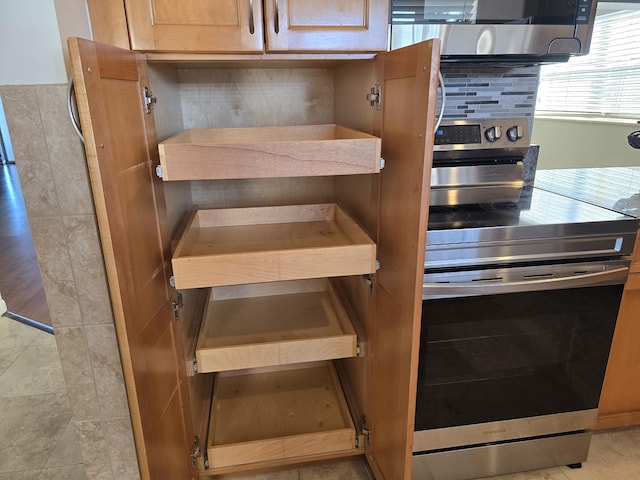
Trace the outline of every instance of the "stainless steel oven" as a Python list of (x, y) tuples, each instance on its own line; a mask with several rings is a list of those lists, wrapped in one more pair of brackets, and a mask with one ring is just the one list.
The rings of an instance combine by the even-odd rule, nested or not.
[[(521, 186), (516, 199), (431, 205), (427, 236), (413, 457), (414, 480), (460, 480), (527, 470), (585, 462), (619, 307), (638, 227), (638, 219), (532, 187)], [(475, 150), (480, 164), (501, 155), (490, 147), (488, 152)], [(470, 166), (474, 160), (466, 155), (461, 166)], [(451, 148), (452, 162), (460, 149)], [(450, 193), (452, 201), (460, 197)]]

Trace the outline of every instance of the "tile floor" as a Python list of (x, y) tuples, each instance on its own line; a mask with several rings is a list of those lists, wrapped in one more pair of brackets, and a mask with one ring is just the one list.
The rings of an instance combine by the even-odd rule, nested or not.
[(72, 416), (54, 336), (0, 315), (0, 480), (82, 480), (86, 478), (74, 427), (70, 422)]
[[(0, 315), (0, 480), (87, 480), (71, 419), (71, 413), (55, 341), (53, 336)], [(597, 433), (593, 437), (588, 461), (579, 469), (574, 470), (564, 467), (492, 477), (495, 480), (627, 480), (640, 479), (640, 427)], [(336, 462), (309, 465), (302, 468), (286, 469), (258, 474), (227, 476), (225, 480), (372, 480), (372, 476), (361, 457)]]

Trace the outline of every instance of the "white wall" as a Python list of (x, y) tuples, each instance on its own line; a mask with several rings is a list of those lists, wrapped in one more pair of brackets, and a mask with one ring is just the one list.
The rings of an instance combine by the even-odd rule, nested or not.
[(60, 37), (75, 35), (90, 38), (89, 23), (85, 0), (0, 0), (0, 85), (65, 84), (68, 79), (63, 53), (66, 49)]
[(44, 84), (63, 83), (67, 81), (53, 0), (0, 0), (0, 84), (9, 85)]
[(628, 144), (627, 137), (632, 131), (640, 130), (640, 126), (635, 121), (629, 120), (625, 121), (589, 119), (579, 119), (568, 117), (557, 118), (536, 116), (533, 123), (532, 143), (540, 145), (540, 151), (537, 165), (539, 169), (603, 167), (628, 166), (640, 166), (640, 150), (633, 149)]

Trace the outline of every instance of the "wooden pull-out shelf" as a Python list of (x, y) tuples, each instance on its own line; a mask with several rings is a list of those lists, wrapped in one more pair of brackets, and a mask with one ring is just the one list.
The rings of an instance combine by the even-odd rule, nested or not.
[(163, 180), (189, 180), (316, 176), (378, 173), (380, 169), (381, 139), (340, 125), (321, 125), (277, 127), (203, 129), (189, 130), (158, 144)]
[(348, 451), (355, 448), (355, 429), (340, 384), (333, 366), (330, 362), (303, 366), (297, 365), (284, 370), (225, 372), (216, 375), (208, 443), (208, 461), (211, 469), (254, 463), (274, 461), (285, 461), (298, 457)]
[(172, 261), (175, 285), (179, 289), (196, 288), (312, 278), (318, 278), (375, 273), (376, 246), (359, 225), (337, 205), (333, 204), (305, 205), (226, 209), (201, 210), (194, 212), (185, 231), (176, 248)]
[(357, 337), (341, 302), (327, 278), (296, 281), (213, 288), (203, 321), (196, 349), (196, 355), (199, 373), (215, 372), (352, 357), (357, 354)]

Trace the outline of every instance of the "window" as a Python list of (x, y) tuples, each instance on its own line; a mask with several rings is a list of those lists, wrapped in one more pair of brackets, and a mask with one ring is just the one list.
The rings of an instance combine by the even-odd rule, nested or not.
[(640, 23), (640, 10), (623, 10), (611, 12), (601, 12), (600, 7), (608, 4), (600, 3), (589, 55), (571, 58), (567, 63), (542, 66), (536, 112), (558, 112), (635, 118), (640, 117), (640, 32), (637, 27)]

